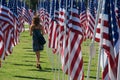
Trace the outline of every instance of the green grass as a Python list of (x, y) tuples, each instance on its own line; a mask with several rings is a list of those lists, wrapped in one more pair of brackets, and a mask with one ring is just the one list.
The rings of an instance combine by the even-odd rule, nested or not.
[[(60, 76), (60, 80), (63, 80), (64, 77), (64, 80), (68, 80), (68, 76), (63, 74), (62, 70), (60, 69), (61, 65), (57, 55), (52, 54), (52, 51), (45, 46), (44, 50), (41, 53), (41, 61), (42, 69), (41, 71), (37, 69), (36, 70), (35, 64), (36, 66), (36, 59), (35, 54), (32, 50), (32, 40), (30, 36), (29, 35), (29, 31), (24, 31), (26, 32), (21, 33), (20, 39), (20, 43), (16, 46), (13, 49), (13, 53), (11, 55), (7, 56), (6, 57), (5, 61), (2, 62), (2, 67), (0, 69), (0, 80), (58, 80), (58, 75)], [(82, 49), (84, 64), (84, 69), (85, 79), (87, 75), (88, 62), (89, 56), (89, 47), (90, 41), (87, 41), (82, 44)], [(90, 79), (88, 80), (94, 80), (96, 79), (96, 75), (97, 63), (98, 59), (96, 58), (98, 57), (96, 54), (95, 59), (94, 57), (91, 64)], [(97, 46), (96, 44), (95, 46)]]

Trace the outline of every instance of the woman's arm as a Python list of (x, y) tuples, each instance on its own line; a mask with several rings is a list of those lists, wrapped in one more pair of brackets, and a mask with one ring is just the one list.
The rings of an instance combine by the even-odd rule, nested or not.
[(30, 28), (30, 36), (32, 36), (32, 31), (33, 25), (31, 25)]
[(44, 29), (40, 23), (40, 29), (42, 33), (43, 35), (44, 33)]

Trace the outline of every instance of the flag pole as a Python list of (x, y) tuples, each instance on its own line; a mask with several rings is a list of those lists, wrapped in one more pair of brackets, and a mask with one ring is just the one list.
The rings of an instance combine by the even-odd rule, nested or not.
[[(99, 16), (101, 9), (101, 0), (99, 0), (98, 5), (98, 7), (96, 17), (94, 31), (94, 33), (91, 44), (90, 45), (90, 51), (89, 60), (88, 67), (87, 76), (87, 80), (89, 80), (90, 70), (91, 63), (92, 59), (96, 52), (94, 47), (94, 43), (96, 32), (96, 30), (98, 22)], [(88, 2), (89, 2), (89, 1), (88, 0)]]
[[(120, 78), (120, 28), (118, 26), (119, 30), (119, 52), (118, 56), (119, 54), (118, 59), (118, 66), (117, 71), (118, 69), (117, 74), (117, 80), (119, 80)], [(117, 6), (117, 0), (115, 0), (115, 6)]]
[[(60, 80), (60, 54), (61, 53), (57, 52), (58, 56), (57, 54), (57, 60), (59, 60), (55, 63), (57, 63), (58, 73), (58, 80)], [(57, 12), (56, 8), (57, 4), (56, 6), (57, 0), (55, 0), (54, 9), (54, 19), (56, 15), (55, 14), (56, 10)], [(60, 49), (60, 46), (57, 47)], [(55, 23), (57, 24), (56, 21)], [(59, 49), (59, 51), (60, 51), (60, 50)]]
[[(56, 62), (55, 58), (51, 58), (53, 59), (52, 62), (54, 66), (53, 65), (54, 70), (53, 68), (54, 77), (54, 80), (56, 80)], [(56, 3), (53, 4), (52, 2), (54, 1), (52, 0), (50, 6), (50, 14), (52, 14), (52, 6), (56, 5), (54, 4)], [(51, 15), (51, 18), (53, 18), (54, 16), (55, 15)], [(54, 6), (53, 10), (55, 8)], [(51, 19), (51, 20), (52, 20), (53, 19)]]
[[(61, 8), (61, 0), (59, 0), (59, 12)], [(60, 32), (60, 27), (59, 29), (59, 34), (58, 38), (60, 41), (60, 37), (61, 33)], [(65, 74), (63, 71), (62, 80), (64, 80), (65, 76)], [(60, 49), (59, 52), (61, 52), (60, 43), (60, 42), (57, 43), (59, 44), (58, 47)], [(64, 71), (64, 69), (62, 70)]]
[(0, 57), (0, 67), (1, 69), (2, 62)]
[[(64, 40), (64, 56), (66, 54), (65, 50), (66, 46), (66, 42), (67, 34), (66, 35), (67, 30), (66, 26), (67, 22), (67, 1), (69, 0), (65, 0), (66, 5), (65, 3), (66, 7), (65, 5), (65, 20), (64, 24), (65, 32), (64, 30), (65, 35)], [(63, 76), (65, 80), (67, 80), (65, 78), (65, 74), (64, 72), (64, 76)], [(69, 74), (69, 73), (68, 72), (68, 74)]]
[[(70, 46), (71, 37), (69, 37), (68, 42), (68, 80), (71, 80), (70, 75), (70, 54), (71, 44)], [(71, 11), (70, 9), (70, 14), (72, 14), (73, 4), (73, 0), (71, 0), (71, 9), (70, 7)], [(72, 16), (70, 16), (70, 19), (72, 19)], [(72, 31), (70, 31), (69, 36), (71, 32)]]
[[(96, 80), (99, 80), (100, 70), (100, 61), (101, 53), (103, 53), (103, 49), (102, 45), (103, 41), (102, 36), (103, 38), (103, 26), (102, 26), (101, 27), (101, 34), (100, 32), (101, 35), (100, 40), (100, 44), (98, 57), (98, 64), (97, 73)], [(101, 18), (102, 16), (101, 21), (101, 25), (104, 25), (103, 24), (104, 20), (103, 22), (103, 15), (105, 8), (104, 10), (106, 0), (102, 0), (101, 5), (102, 5), (101, 10), (102, 8), (101, 14)]]

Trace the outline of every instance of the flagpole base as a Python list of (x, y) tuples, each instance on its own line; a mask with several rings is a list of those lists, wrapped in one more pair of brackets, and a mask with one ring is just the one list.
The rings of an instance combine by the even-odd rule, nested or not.
[(0, 58), (0, 69), (2, 64), (2, 63)]

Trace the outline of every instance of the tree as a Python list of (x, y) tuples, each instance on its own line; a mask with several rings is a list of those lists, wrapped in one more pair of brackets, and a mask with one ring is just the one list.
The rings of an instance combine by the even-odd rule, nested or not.
[(30, 8), (33, 10), (35, 10), (38, 3), (38, 0), (26, 0), (26, 3), (29, 7)]

